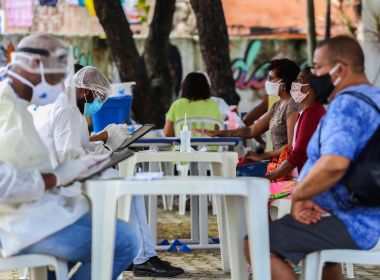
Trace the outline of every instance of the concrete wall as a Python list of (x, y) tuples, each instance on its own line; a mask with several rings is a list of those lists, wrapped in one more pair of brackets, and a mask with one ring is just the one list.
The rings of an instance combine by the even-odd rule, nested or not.
[[(296, 61), (300, 65), (304, 65), (306, 58), (306, 45), (304, 40), (300, 39), (265, 39), (233, 38), (230, 39), (230, 54), (232, 61), (232, 67), (236, 84), (236, 88), (242, 99), (239, 108), (241, 112), (245, 112), (249, 111), (264, 93), (263, 88), (265, 80), (265, 69), (269, 60), (278, 57), (287, 57)], [(62, 39), (73, 46), (74, 52), (74, 56), (78, 62), (84, 65), (93, 65), (99, 68), (108, 75), (110, 79), (116, 79), (115, 71), (110, 50), (105, 40), (98, 37), (83, 37), (76, 36), (72, 37), (62, 37)], [(203, 70), (203, 64), (197, 37), (188, 37), (186, 38), (172, 38), (171, 42), (179, 48), (183, 67), (183, 77), (191, 71)], [(4, 66), (8, 61), (10, 53), (14, 48), (22, 36), (20, 35), (6, 35), (0, 37), (0, 63)], [(134, 40), (141, 54), (142, 53), (144, 44), (144, 38), (139, 37)]]

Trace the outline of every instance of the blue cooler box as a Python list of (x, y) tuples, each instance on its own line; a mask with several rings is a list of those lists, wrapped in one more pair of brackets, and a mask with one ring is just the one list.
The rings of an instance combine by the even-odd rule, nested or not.
[(132, 101), (132, 96), (127, 95), (125, 96), (110, 97), (103, 105), (99, 111), (92, 116), (93, 128), (94, 132), (98, 132), (104, 129), (108, 125), (113, 123), (117, 124), (121, 124), (128, 118), (130, 118)]

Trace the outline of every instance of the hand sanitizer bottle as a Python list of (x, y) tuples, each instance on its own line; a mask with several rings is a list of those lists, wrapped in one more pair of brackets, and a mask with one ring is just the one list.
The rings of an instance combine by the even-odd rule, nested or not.
[(191, 152), (191, 132), (188, 127), (186, 113), (185, 114), (185, 119), (184, 124), (180, 133), (180, 152)]

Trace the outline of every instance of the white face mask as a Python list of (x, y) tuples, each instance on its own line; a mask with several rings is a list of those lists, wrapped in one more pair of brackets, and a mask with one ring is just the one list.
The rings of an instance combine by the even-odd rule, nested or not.
[(20, 75), (12, 71), (7, 71), (7, 74), (18, 80), (31, 88), (32, 88), (32, 98), (30, 102), (33, 104), (43, 106), (41, 105), (46, 105), (54, 102), (58, 96), (63, 90), (62, 82), (55, 85), (52, 85), (46, 82), (44, 73), (44, 69), (42, 63), (40, 65), (41, 82), (35, 86), (31, 82)]
[(267, 80), (265, 83), (265, 87), (267, 95), (272, 96), (278, 96), (279, 94), (279, 88), (282, 83), (281, 84), (281, 80), (277, 81), (279, 82), (274, 83)]
[(309, 85), (310, 84), (305, 84), (294, 82), (293, 82), (291, 86), (291, 88), (290, 93), (292, 97), (296, 103), (300, 103), (306, 98), (309, 93), (309, 90), (307, 93), (303, 93), (301, 90), (302, 87), (305, 86)]

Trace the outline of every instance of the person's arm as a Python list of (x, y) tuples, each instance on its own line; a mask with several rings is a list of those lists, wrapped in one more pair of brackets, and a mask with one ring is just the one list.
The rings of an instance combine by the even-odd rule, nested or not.
[(267, 175), (266, 178), (271, 181), (277, 180), (278, 179), (288, 174), (296, 167), (287, 160), (285, 160), (278, 168)]
[(248, 152), (246, 159), (248, 159), (256, 161), (266, 160), (271, 159), (275, 157), (279, 157), (283, 148), (282, 146), (281, 148), (271, 151), (263, 153)]
[(49, 190), (56, 186), (57, 182), (57, 178), (54, 174), (50, 173), (46, 173), (48, 174), (41, 174), (42, 177), (45, 185), (45, 190)]
[(266, 94), (265, 96), (260, 103), (249, 112), (243, 119), (243, 121), (246, 125), (247, 126), (251, 126), (257, 120), (267, 112), (268, 108), (268, 97)]
[[(20, 171), (11, 165), (4, 163), (0, 163), (0, 201), (4, 201), (11, 200), (16, 201), (25, 202), (39, 199), (44, 194), (45, 190), (52, 188), (55, 184), (55, 176), (52, 174), (46, 174), (44, 179), (41, 175), (37, 170), (33, 171)], [(44, 181), (46, 178), (46, 186)]]
[(108, 139), (108, 135), (107, 131), (102, 131), (97, 134), (93, 135), (91, 135), (89, 139), (90, 139), (90, 142), (94, 142), (101, 141), (104, 143), (106, 143)]
[(85, 123), (84, 117), (74, 110), (70, 108), (66, 108), (57, 113), (56, 117), (50, 120), (50, 126), (52, 129), (54, 144), (58, 158), (58, 162), (61, 163), (66, 160), (72, 159), (76, 159), (86, 155), (86, 151), (84, 149), (82, 141), (83, 133), (83, 120)]
[(319, 160), (315, 163), (313, 167), (310, 171), (303, 179), (295, 190), (292, 195), (292, 200), (294, 201), (311, 199), (312, 197), (321, 193), (327, 190), (336, 184), (342, 178), (349, 167), (351, 160), (347, 157), (336, 155), (322, 155)]
[(293, 146), (293, 142), (294, 130), (298, 115), (298, 112), (294, 112), (289, 115), (286, 120), (287, 129), (288, 143), (289, 146)]
[(203, 129), (195, 129), (194, 131), (198, 133), (202, 133), (212, 137), (216, 136), (223, 137), (239, 137), (247, 139), (256, 137), (261, 135), (266, 132), (269, 128), (269, 122), (271, 118), (271, 114), (267, 113), (256, 122), (252, 126), (233, 130), (219, 130), (219, 131)]
[(174, 126), (174, 122), (170, 120), (167, 119), (164, 127), (164, 135), (167, 137), (174, 137), (175, 135)]

